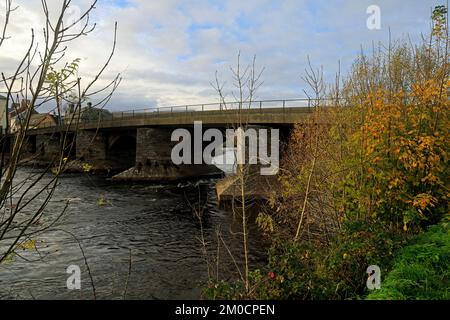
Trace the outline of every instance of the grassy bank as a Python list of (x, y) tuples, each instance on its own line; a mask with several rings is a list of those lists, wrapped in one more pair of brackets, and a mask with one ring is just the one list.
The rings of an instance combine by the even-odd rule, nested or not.
[(368, 295), (367, 299), (398, 299), (402, 300), (407, 299), (442, 299), (446, 300), (450, 299), (450, 221), (448, 217), (446, 220), (437, 225), (431, 226), (428, 231), (420, 235), (408, 245), (401, 249), (394, 259), (394, 263), (393, 268), (382, 281), (382, 288)]

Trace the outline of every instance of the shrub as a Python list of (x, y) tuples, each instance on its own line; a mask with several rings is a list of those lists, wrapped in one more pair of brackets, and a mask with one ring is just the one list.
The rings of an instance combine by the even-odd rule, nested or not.
[(435, 226), (431, 226), (427, 232), (419, 236), (408, 245), (401, 249), (395, 261), (392, 271), (387, 275), (385, 280), (382, 279), (381, 289), (369, 294), (368, 299), (443, 299), (447, 300), (450, 299), (450, 230), (449, 221), (448, 217), (447, 220)]
[(252, 272), (250, 278), (250, 291), (245, 293), (244, 286), (239, 282), (232, 284), (225, 282), (211, 283), (205, 293), (205, 297), (217, 299), (329, 299), (343, 299), (356, 298), (367, 293), (366, 284), (367, 275), (366, 270), (369, 265), (377, 264), (383, 270), (389, 270), (393, 255), (401, 245), (405, 243), (406, 239), (401, 230), (386, 227), (381, 221), (367, 221), (345, 222), (341, 232), (329, 246), (318, 248), (310, 244), (281, 241), (273, 245), (269, 251), (269, 261), (267, 269)]
[[(341, 299), (354, 298), (366, 292), (367, 266), (375, 264), (386, 270), (390, 268), (390, 262), (395, 252), (405, 241), (405, 237), (394, 228), (388, 228), (380, 221), (357, 221), (345, 223), (341, 232), (335, 240), (329, 246), (318, 250), (313, 247), (295, 243), (286, 243), (272, 247), (269, 257), (269, 268), (278, 276), (282, 277), (284, 281), (279, 283), (275, 281), (282, 293), (276, 298), (313, 299)], [(276, 292), (271, 288), (271, 292)]]

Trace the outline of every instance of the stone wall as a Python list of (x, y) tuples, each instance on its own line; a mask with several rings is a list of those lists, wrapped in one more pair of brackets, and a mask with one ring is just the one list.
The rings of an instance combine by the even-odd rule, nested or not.
[(50, 161), (57, 159), (61, 154), (60, 135), (58, 134), (52, 134), (48, 135), (44, 134), (42, 135), (36, 135), (36, 151), (39, 155), (39, 160)]
[[(23, 142), (21, 151), (20, 155), (20, 159), (24, 159), (29, 157), (35, 154), (36, 150), (36, 136), (26, 136)], [(10, 146), (10, 154), (11, 154), (14, 147), (15, 141), (15, 136), (11, 137), (9, 148)]]
[(133, 167), (113, 177), (113, 180), (140, 181), (159, 181), (161, 182), (203, 177), (215, 175), (220, 175), (223, 173), (217, 167), (210, 165), (184, 165), (176, 165), (172, 162), (171, 157), (172, 148), (178, 142), (171, 142), (171, 136), (173, 129), (169, 128), (138, 128), (136, 140), (136, 165)]
[(107, 160), (107, 138), (104, 133), (100, 132), (84, 130), (77, 131), (76, 140), (76, 158), (80, 160), (92, 161), (99, 160)]
[(145, 165), (151, 163), (152, 161), (165, 162), (171, 162), (171, 152), (172, 148), (175, 143), (171, 141), (171, 136), (172, 130), (164, 128), (137, 128), (136, 149), (136, 164)]

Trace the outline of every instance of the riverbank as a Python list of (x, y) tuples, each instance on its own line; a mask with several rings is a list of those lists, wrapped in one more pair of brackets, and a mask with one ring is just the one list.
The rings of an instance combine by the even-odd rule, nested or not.
[(411, 299), (418, 300), (450, 300), (450, 220), (447, 216), (443, 221), (436, 225), (430, 226), (428, 230), (416, 237), (408, 244), (402, 248), (394, 258), (394, 265), (384, 278), (380, 290), (376, 290), (368, 295), (366, 299), (373, 300), (406, 300)]

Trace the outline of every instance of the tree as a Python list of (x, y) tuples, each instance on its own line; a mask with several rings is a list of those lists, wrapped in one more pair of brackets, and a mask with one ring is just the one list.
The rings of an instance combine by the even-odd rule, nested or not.
[(241, 154), (234, 153), (234, 159), (240, 159), (245, 164), (237, 164), (235, 174), (229, 178), (233, 196), (231, 200), (232, 205), (233, 215), (239, 218), (241, 222), (241, 228), (242, 244), (244, 260), (243, 264), (244, 272), (239, 271), (246, 292), (250, 291), (250, 282), (249, 250), (248, 246), (249, 232), (248, 223), (251, 205), (249, 201), (249, 190), (259, 172), (255, 173), (246, 155), (245, 145), (245, 138), (244, 134), (249, 125), (248, 117), (249, 113), (244, 111), (251, 109), (254, 104), (255, 97), (258, 90), (262, 83), (261, 79), (264, 69), (258, 69), (256, 65), (256, 56), (253, 57), (252, 63), (246, 66), (242, 66), (241, 56), (240, 51), (237, 56), (236, 67), (230, 67), (234, 89), (231, 93), (233, 98), (232, 102), (227, 100), (227, 94), (224, 88), (224, 83), (221, 83), (216, 72), (215, 83), (212, 84), (218, 95), (220, 105), (222, 110), (235, 110), (237, 122), (228, 123), (236, 135), (232, 137), (233, 145), (241, 144)]
[[(62, 1), (55, 17), (51, 14), (46, 0), (41, 0), (42, 13), (45, 21), (42, 30), (43, 42), (37, 42), (35, 30), (31, 30), (31, 34), (29, 46), (12, 74), (8, 75), (2, 74), (0, 86), (7, 96), (7, 107), (12, 105), (15, 109), (22, 99), (28, 101), (19, 130), (12, 136), (7, 135), (2, 137), (2, 143), (4, 147), (8, 138), (14, 139), (8, 160), (5, 156), (6, 151), (3, 147), (0, 177), (0, 208), (3, 212), (0, 216), (0, 264), (12, 255), (17, 247), (53, 226), (66, 211), (68, 202), (56, 220), (46, 221), (39, 229), (32, 226), (39, 220), (45, 220), (45, 210), (54, 192), (67, 161), (66, 154), (74, 147), (74, 140), (67, 134), (70, 126), (78, 128), (78, 120), (73, 116), (80, 110), (82, 102), (99, 94), (105, 95), (96, 105), (104, 107), (121, 81), (120, 73), (102, 89), (95, 86), (108, 66), (114, 54), (116, 43), (117, 22), (114, 28), (113, 44), (110, 55), (92, 79), (82, 79), (77, 73), (79, 60), (64, 62), (70, 44), (77, 39), (89, 35), (96, 26), (89, 20), (98, 1), (93, 1), (86, 10), (72, 22), (64, 24), (73, 4), (71, 0)], [(52, 104), (60, 117), (62, 106), (65, 102), (74, 103), (77, 109), (66, 121), (66, 130), (54, 128), (61, 131), (59, 153), (41, 173), (36, 176), (30, 174), (27, 180), (31, 182), (25, 189), (15, 188), (15, 177), (19, 163), (23, 156), (24, 143), (27, 138), (31, 116), (34, 110)], [(0, 41), (0, 47), (10, 39), (7, 35), (10, 22), (17, 7), (13, 7), (13, 0), (6, 0), (5, 15)], [(54, 177), (41, 187), (35, 188), (53, 166)], [(39, 202), (38, 210), (29, 210)]]

